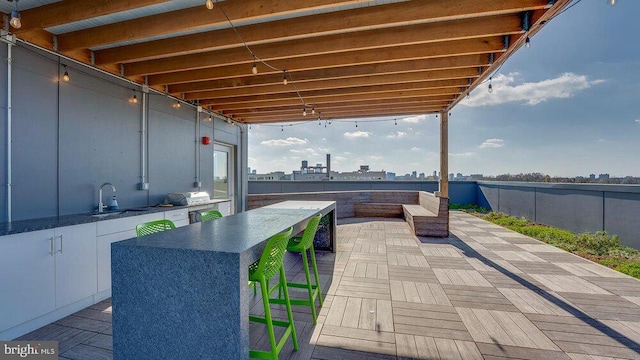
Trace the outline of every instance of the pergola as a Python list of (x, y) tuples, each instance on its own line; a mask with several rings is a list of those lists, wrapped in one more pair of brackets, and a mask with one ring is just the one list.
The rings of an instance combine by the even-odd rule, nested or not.
[[(18, 4), (22, 25), (18, 29), (8, 24), (10, 16), (5, 16), (4, 27), (23, 41), (171, 95), (243, 124), (439, 113), (441, 124), (441, 196), (447, 197), (448, 112), (473, 89), (490, 77), (503, 62), (572, 1), (568, 0), (423, 0), (406, 1), (386, 0), (228, 0), (224, 1), (110, 0), (87, 1), (81, 0), (20, 0)], [(6, 2), (1, 9), (10, 14), (16, 3)]]

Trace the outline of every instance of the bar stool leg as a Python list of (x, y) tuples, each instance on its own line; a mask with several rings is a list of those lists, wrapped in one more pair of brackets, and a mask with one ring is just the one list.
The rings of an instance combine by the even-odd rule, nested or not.
[(272, 359), (278, 359), (278, 353), (274, 330), (272, 317), (269, 304), (269, 298), (267, 281), (263, 277), (260, 282), (261, 293), (262, 293), (266, 324), (267, 327), (272, 356)]
[(314, 245), (312, 244), (310, 248), (310, 251), (311, 257), (314, 273), (316, 284), (316, 288), (317, 288), (320, 307), (322, 307), (323, 303), (323, 299), (321, 290), (319, 277), (316, 260), (315, 253)]
[(313, 299), (313, 292), (314, 290), (311, 282), (310, 275), (309, 266), (307, 258), (306, 250), (301, 252), (303, 260), (303, 265), (305, 273), (307, 287), (309, 296), (309, 300), (311, 307), (313, 322), (315, 325), (317, 322), (317, 316), (315, 307), (315, 303)]
[(285, 299), (286, 307), (288, 318), (289, 323), (291, 327), (291, 331), (292, 341), (294, 346), (294, 350), (298, 350), (299, 348), (292, 312), (288, 290), (286, 277), (285, 273), (284, 266), (281, 266), (280, 271), (280, 283), (281, 283)]

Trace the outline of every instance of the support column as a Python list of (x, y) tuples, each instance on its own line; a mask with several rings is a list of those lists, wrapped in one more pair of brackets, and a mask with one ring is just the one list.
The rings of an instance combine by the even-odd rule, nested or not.
[(440, 112), (440, 170), (439, 191), (440, 197), (444, 198), (448, 198), (448, 112)]

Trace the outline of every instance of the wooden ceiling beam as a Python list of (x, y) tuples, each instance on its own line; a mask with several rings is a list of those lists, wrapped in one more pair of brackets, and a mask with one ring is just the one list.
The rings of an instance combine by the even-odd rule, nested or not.
[[(449, 42), (414, 45), (381, 49), (354, 51), (338, 55), (330, 54), (274, 60), (269, 63), (277, 68), (289, 71), (299, 71), (349, 66), (424, 59), (432, 59), (442, 57), (446, 57), (495, 53), (504, 51), (503, 37), (490, 37), (492, 38), (449, 41)], [(213, 72), (220, 75), (220, 71), (205, 69), (178, 71), (161, 75), (153, 75), (148, 77), (150, 85), (162, 85), (197, 81), (204, 78), (210, 78)], [(238, 65), (232, 69), (221, 69), (224, 70), (231, 70), (239, 76), (246, 75), (251, 75), (251, 63)], [(259, 71), (264, 71), (270, 73), (283, 73), (267, 69), (265, 66), (259, 66)]]
[[(370, 106), (373, 101), (382, 104), (391, 104), (407, 102), (421, 102), (426, 104), (443, 102), (447, 103), (455, 99), (453, 95), (431, 96), (426, 97), (417, 95), (413, 97), (392, 97), (386, 98), (377, 94), (375, 98), (368, 98), (352, 100), (334, 99), (315, 99), (314, 104), (319, 109), (324, 107), (365, 106)], [(298, 108), (302, 105), (299, 99), (288, 99), (269, 102), (264, 101), (248, 103), (234, 104), (229, 105), (219, 104), (214, 106), (209, 105), (210, 108), (217, 111), (223, 111), (227, 113), (233, 113), (237, 111), (249, 111), (254, 110), (254, 112), (262, 110), (268, 110), (272, 108), (287, 107), (294, 107)]]
[(13, 29), (12, 31), (20, 35), (33, 31), (41, 30), (65, 24), (126, 11), (147, 6), (168, 2), (170, 0), (139, 0), (135, 1), (127, 0), (94, 0), (90, 1), (82, 0), (66, 0), (44, 5), (20, 11), (23, 22), (21, 29)]
[[(370, 64), (318, 69), (302, 71), (288, 70), (292, 75), (297, 83), (335, 79), (387, 74), (398, 74), (428, 70), (435, 71), (470, 68), (476, 68), (489, 65), (489, 57), (486, 53), (477, 55), (455, 56), (446, 58), (424, 59), (391, 62), (378, 64)], [(264, 74), (260, 73), (256, 75), (247, 74), (245, 65), (237, 65), (220, 68), (205, 69), (200, 73), (204, 76), (217, 76), (212, 80), (208, 80), (169, 85), (169, 93), (185, 93), (197, 91), (203, 91), (222, 88), (234, 88), (258, 86), (268, 84), (282, 83), (283, 74), (273, 72)]]
[[(450, 22), (433, 23), (402, 27), (317, 37), (312, 40), (303, 39), (252, 46), (251, 51), (264, 61), (271, 62), (278, 59), (289, 59), (299, 57), (369, 50), (379, 50), (413, 45), (436, 46), (446, 42), (467, 39), (485, 38), (510, 34), (522, 34), (520, 15), (502, 15), (497, 17), (489, 17), (477, 19), (467, 19)], [(171, 72), (244, 63), (250, 65), (254, 60), (246, 48), (234, 48), (144, 61), (124, 65), (126, 75), (150, 75)]]
[[(178, 32), (193, 30), (216, 26), (226, 26), (228, 22), (224, 15), (219, 9), (209, 10), (205, 7), (203, 1), (201, 5), (185, 9), (158, 14), (72, 32), (59, 35), (58, 42), (60, 51), (66, 51), (105, 45), (157, 36), (168, 35)], [(346, 4), (359, 3), (363, 0), (289, 0), (285, 1), (275, 0), (227, 0), (218, 5), (223, 7), (231, 22), (240, 22), (250, 20), (258, 20), (280, 15), (291, 15), (303, 11), (324, 9)], [(73, 11), (72, 7), (67, 11)]]
[[(354, 112), (344, 113), (337, 113), (326, 117), (325, 120), (354, 119), (358, 119), (372, 117), (387, 117), (402, 116), (419, 115), (439, 113), (444, 110), (441, 108), (434, 109), (428, 108), (417, 108), (415, 109), (386, 111), (382, 109), (374, 111)], [(318, 119), (308, 119), (300, 114), (299, 115), (262, 118), (257, 119), (249, 117), (238, 118), (239, 122), (252, 124), (265, 123), (273, 123), (288, 122), (307, 121), (314, 122)]]
[[(382, 105), (377, 102), (374, 104), (369, 103), (367, 106), (338, 106), (326, 107), (330, 113), (334, 114), (339, 112), (362, 111), (373, 109), (384, 109), (403, 110), (415, 108), (428, 108), (441, 109), (447, 106), (448, 102), (439, 101), (427, 103), (423, 102), (407, 103), (402, 103)], [(276, 111), (255, 111), (233, 112), (233, 115), (237, 117), (250, 117), (254, 118), (263, 117), (271, 117), (283, 115), (299, 115), (301, 111), (300, 107), (291, 107)], [(325, 116), (324, 112), (317, 111), (313, 115), (309, 109), (306, 117), (311, 120), (321, 118)]]
[[(381, 106), (391, 105), (389, 106), (407, 105), (409, 106), (423, 104), (444, 105), (453, 99), (451, 96), (443, 96), (442, 98), (432, 97), (427, 99), (418, 97), (414, 98), (384, 99), (375, 100), (375, 104)], [(225, 112), (241, 116), (245, 114), (266, 113), (277, 113), (280, 111), (293, 109), (294, 110), (300, 111), (300, 102), (285, 105), (269, 107), (267, 106), (258, 108), (249, 106), (245, 107), (222, 109)], [(315, 103), (318, 109), (325, 108), (330, 108), (334, 109), (343, 108), (363, 108), (370, 107), (373, 103), (370, 101), (353, 101), (349, 102), (329, 102)]]
[[(427, 71), (433, 72), (433, 76), (442, 78), (446, 77), (453, 78), (471, 69), (477, 75), (479, 66), (488, 66), (489, 60), (488, 55), (473, 55), (457, 57), (391, 62), (392, 63), (374, 64), (304, 71), (290, 72), (296, 84), (341, 79), (350, 79), (370, 76), (395, 75), (401, 75), (420, 72), (426, 74)], [(178, 84), (169, 86), (169, 93), (176, 94), (230, 88), (234, 89), (256, 87), (273, 84), (282, 84), (284, 74), (270, 74), (239, 77), (228, 79), (210, 80), (191, 83)]]
[[(341, 33), (420, 24), (431, 22), (456, 20), (474, 17), (507, 14), (544, 8), (548, 1), (542, 0), (512, 0), (494, 1), (460, 0), (453, 3), (444, 3), (404, 2), (374, 6), (314, 15), (237, 27), (243, 38), (250, 46), (265, 43), (336, 34)], [(115, 63), (126, 63), (163, 57), (181, 55), (243, 46), (233, 29), (223, 29), (128, 45), (95, 51), (96, 64)]]
[[(430, 89), (408, 90), (368, 93), (360, 93), (344, 94), (340, 96), (325, 95), (307, 96), (308, 104), (314, 104), (322, 102), (342, 102), (362, 100), (372, 100), (399, 98), (412, 97), (426, 97), (424, 98), (435, 97), (440, 98), (444, 96), (460, 95), (458, 89), (452, 88), (447, 89)], [(200, 101), (201, 106), (210, 105), (216, 110), (221, 109), (235, 107), (239, 104), (250, 103), (257, 107), (262, 106), (263, 103), (270, 103), (274, 105), (286, 102), (287, 104), (297, 99), (294, 96), (289, 98), (271, 99), (255, 99), (251, 98), (245, 99), (238, 98), (222, 99), (207, 99)], [(299, 105), (302, 106), (302, 101)]]
[(205, 98), (200, 98), (201, 101), (214, 100), (224, 103), (251, 101), (271, 101), (290, 98), (298, 98), (298, 93), (304, 98), (307, 105), (312, 105), (314, 97), (339, 97), (357, 94), (386, 93), (391, 92), (402, 91), (423, 90), (428, 89), (434, 91), (433, 95), (439, 95), (441, 91), (445, 94), (458, 93), (462, 92), (461, 88), (468, 85), (468, 81), (464, 79), (440, 81), (427, 81), (404, 84), (393, 84), (382, 86), (364, 86), (348, 88), (327, 89), (321, 90), (302, 92), (296, 92), (292, 89), (288, 92), (284, 93), (260, 95), (249, 95), (229, 97)]
[[(440, 82), (445, 83), (450, 80), (464, 79), (464, 86), (469, 85), (469, 80), (478, 76), (478, 70), (473, 68), (460, 69), (416, 72), (399, 74), (373, 75), (364, 77), (326, 80), (300, 83), (296, 82), (295, 89), (301, 92), (330, 89), (335, 89), (378, 85), (405, 84), (413, 82), (418, 82), (433, 81), (434, 85)], [(188, 93), (183, 97), (188, 100), (207, 98), (273, 94), (292, 92), (293, 84), (283, 85), (282, 79), (276, 84), (272, 84), (247, 88), (230, 88)]]

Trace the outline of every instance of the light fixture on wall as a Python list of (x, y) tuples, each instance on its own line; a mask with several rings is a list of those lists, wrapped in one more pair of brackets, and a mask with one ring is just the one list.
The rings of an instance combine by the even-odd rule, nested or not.
[(17, 29), (21, 28), (21, 17), (18, 8), (18, 0), (15, 0), (15, 9), (11, 13), (10, 23), (12, 27)]
[(181, 105), (179, 101), (175, 101), (172, 105), (173, 108), (177, 109), (181, 107)]
[(129, 100), (129, 102), (133, 104), (137, 104), (138, 102), (137, 96), (135, 90), (136, 89), (132, 89), (133, 95)]
[(214, 1), (210, 0), (206, 0), (205, 5), (207, 9), (211, 10), (213, 9), (215, 4), (214, 5)]
[(63, 81), (67, 82), (71, 79), (70, 78), (67, 68), (65, 64), (62, 64), (63, 67), (65, 71), (64, 70), (63, 78), (62, 76)]

